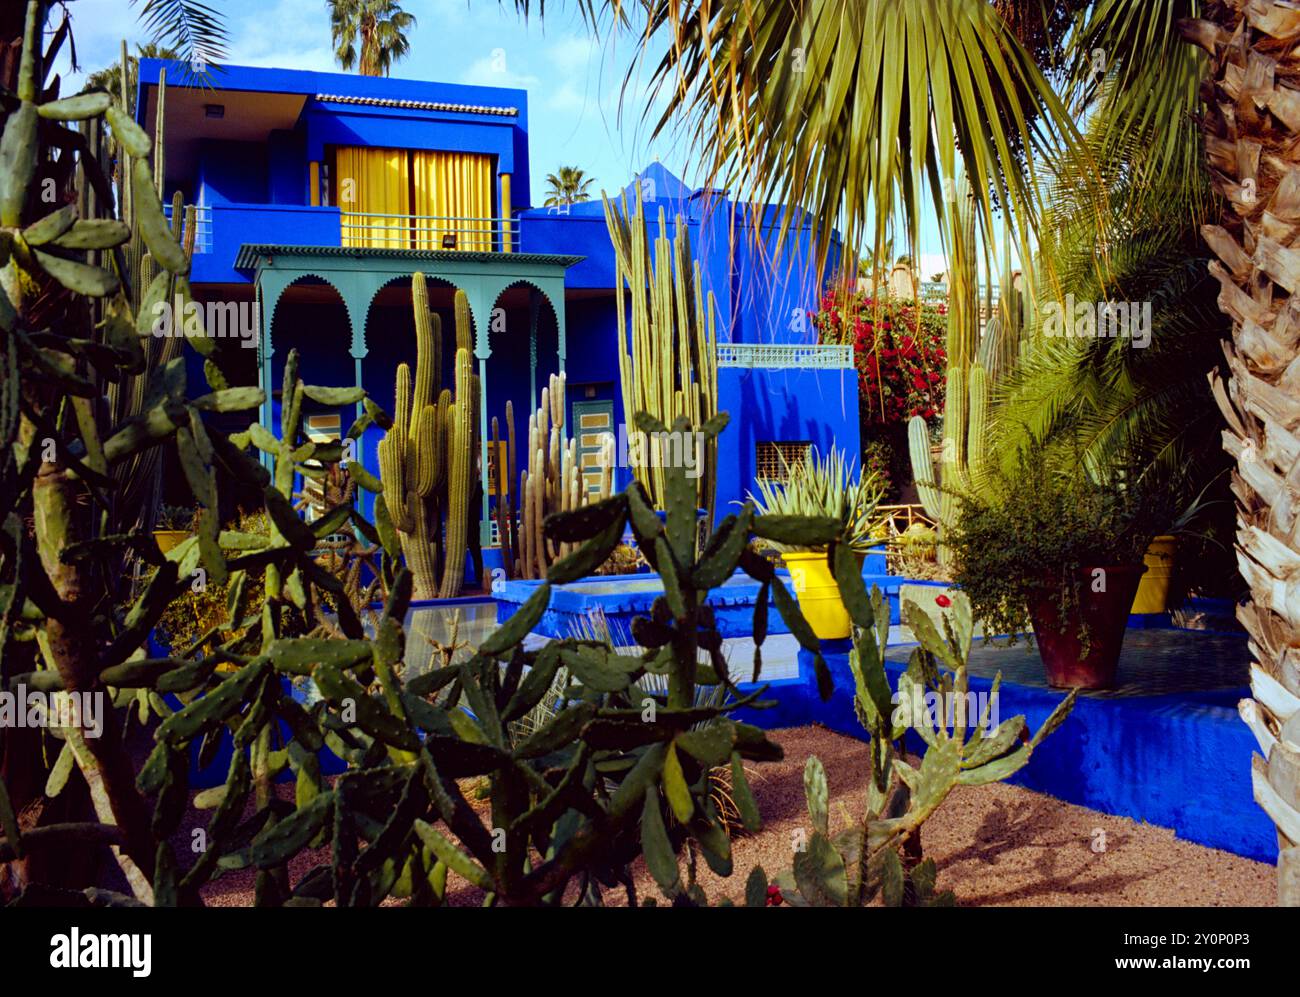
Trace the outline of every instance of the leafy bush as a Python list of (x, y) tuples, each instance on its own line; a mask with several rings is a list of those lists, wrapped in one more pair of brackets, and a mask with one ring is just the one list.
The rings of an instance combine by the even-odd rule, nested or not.
[(962, 496), (958, 514), (944, 540), (953, 554), (952, 578), (969, 596), (975, 617), (984, 623), (986, 635), (1006, 635), (1010, 643), (1029, 629), (1031, 603), (1049, 592), (1064, 619), (1076, 612), (1085, 583), (1083, 568), (1139, 563), (1152, 538), (1172, 523), (1174, 497), (1153, 474), (1143, 475), (1130, 465), (1113, 469), (1100, 482), (1059, 452), (1035, 442), (1020, 452), (1014, 475), (992, 468), (986, 488)]
[(856, 290), (845, 301), (833, 287), (824, 293), (820, 310), (813, 319), (821, 343), (852, 344), (854, 351), (854, 364), (859, 376), (860, 406), (867, 426), (903, 423), (914, 415), (933, 420), (943, 413), (946, 365), (946, 306), (884, 298), (878, 301)]

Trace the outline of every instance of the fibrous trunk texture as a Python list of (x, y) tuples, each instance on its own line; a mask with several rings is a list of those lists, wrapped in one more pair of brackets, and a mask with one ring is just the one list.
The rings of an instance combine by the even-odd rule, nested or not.
[(1212, 71), (1202, 87), (1206, 157), (1213, 184), (1229, 206), (1221, 225), (1206, 225), (1202, 232), (1217, 258), (1209, 268), (1221, 285), (1220, 306), (1233, 320), (1233, 340), (1225, 345), (1229, 374), (1227, 382), (1212, 375), (1213, 390), (1227, 422), (1223, 442), (1237, 462), (1232, 485), (1238, 504), (1237, 561), (1253, 597), (1237, 614), (1251, 637), (1253, 699), (1242, 700), (1240, 711), (1255, 733), (1264, 756), (1253, 759), (1254, 797), (1277, 824), (1279, 839), (1279, 904), (1300, 907), (1300, 325), (1300, 67), (1300, 8), (1267, 0), (1228, 0), (1205, 4), (1203, 19), (1182, 22), (1183, 37), (1209, 51)]

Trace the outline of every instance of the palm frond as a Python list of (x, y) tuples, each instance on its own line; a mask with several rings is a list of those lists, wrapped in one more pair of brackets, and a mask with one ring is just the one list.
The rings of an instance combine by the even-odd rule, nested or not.
[[(705, 160), (712, 184), (737, 188), (744, 199), (789, 204), (808, 213), (785, 212), (775, 238), (778, 247), (796, 226), (811, 223), (823, 266), (836, 225), (852, 250), (869, 243), (877, 257), (892, 219), (901, 213), (910, 243), (915, 246), (926, 192), (941, 218), (944, 198), (956, 178), (958, 153), (971, 177), (983, 231), (992, 234), (994, 205), (1010, 206), (1018, 243), (1026, 247), (1039, 210), (1032, 155), (1071, 141), (1076, 131), (1061, 101), (997, 12), (984, 0), (717, 0), (713, 3), (647, 0), (643, 53), (662, 35), (670, 41), (650, 76), (651, 103), (662, 97), (663, 112), (652, 125), (655, 135), (677, 130)], [(633, 66), (624, 85), (625, 100), (637, 82), (639, 67)], [(606, 8), (621, 11), (621, 0), (607, 0)]]
[(144, 26), (151, 34), (153, 43), (177, 51), (181, 60), (191, 65), (218, 63), (225, 59), (228, 36), (223, 16), (215, 8), (197, 0), (132, 0), (132, 4), (140, 6), (139, 18)]

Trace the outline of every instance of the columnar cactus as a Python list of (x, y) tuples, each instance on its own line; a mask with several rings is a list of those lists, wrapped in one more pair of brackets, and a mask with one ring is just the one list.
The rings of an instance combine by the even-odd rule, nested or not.
[[(388, 516), (399, 535), (402, 552), (412, 573), (416, 598), (450, 597), (459, 593), (462, 580), (469, 497), (472, 482), (466, 472), (473, 459), (476, 378), (472, 378), (472, 361), (466, 348), (458, 347), (456, 393), (441, 387), (442, 334), (440, 316), (430, 311), (426, 279), (421, 272), (412, 276), (412, 298), (416, 329), (416, 366), (413, 389), (409, 365), (399, 364), (396, 375), (394, 424), (379, 445), (379, 464), (384, 487), (383, 503)], [(470, 341), (468, 302), (463, 290), (456, 293), (455, 307), (457, 343)], [(439, 583), (439, 552), (445, 548), (446, 554)], [(452, 512), (458, 517), (455, 529), (449, 528)], [(444, 516), (448, 524), (444, 541)]]
[[(667, 238), (665, 212), (660, 208), (654, 258), (651, 262), (644, 208), (638, 185), (635, 213), (630, 216), (625, 198), (621, 212), (605, 197), (605, 216), (617, 259), (619, 291), (615, 296), (619, 340), (618, 353), (626, 426), (632, 427), (636, 413), (646, 412), (667, 425), (683, 414), (694, 425), (702, 425), (717, 414), (717, 387), (715, 305), (713, 292), (704, 293), (700, 267), (691, 258), (686, 226), (679, 215), (673, 240)], [(696, 501), (712, 523), (715, 510), (717, 453), (715, 440), (705, 442), (701, 472), (696, 481)], [(658, 466), (638, 467), (633, 470), (660, 509), (666, 500), (664, 468)], [(631, 312), (628, 316), (621, 287), (625, 281), (631, 293)]]
[(571, 511), (602, 501), (613, 494), (614, 441), (612, 435), (603, 440), (601, 485), (591, 494), (584, 486), (582, 470), (579, 465), (577, 439), (563, 436), (566, 406), (565, 374), (550, 376), (549, 385), (543, 389), (539, 409), (528, 419), (529, 465), (520, 475), (521, 506), (519, 552), (514, 572), (522, 578), (539, 578), (544, 576), (550, 563), (571, 553), (574, 546), (565, 542), (549, 542), (543, 537), (542, 523), (552, 513)]
[(445, 531), (446, 554), (442, 582), (438, 594), (443, 598), (451, 598), (458, 594), (462, 583), (470, 520), (469, 500), (472, 487), (473, 459), (476, 451), (473, 434), (474, 424), (475, 394), (471, 355), (467, 349), (457, 349), (455, 365), (456, 401), (449, 406), (446, 417), (446, 436), (448, 443), (447, 509)]
[(918, 493), (925, 511), (938, 524), (940, 564), (948, 564), (949, 556), (943, 541), (944, 528), (956, 517), (962, 493), (981, 487), (988, 465), (988, 425), (991, 387), (988, 363), (994, 376), (1004, 376), (1018, 355), (1020, 331), (1019, 296), (1005, 279), (1003, 293), (1011, 292), (1002, 303), (1002, 314), (991, 318), (982, 343), (980, 336), (974, 214), (967, 181), (963, 177), (950, 213), (951, 249), (947, 346), (947, 382), (938, 482), (930, 453), (928, 426), (923, 418), (914, 415), (908, 425), (909, 453)]

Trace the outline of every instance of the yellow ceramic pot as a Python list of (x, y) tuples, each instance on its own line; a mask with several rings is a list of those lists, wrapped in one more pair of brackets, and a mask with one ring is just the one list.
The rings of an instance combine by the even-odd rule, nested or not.
[(153, 534), (161, 552), (165, 555), (190, 535), (189, 531), (179, 530), (155, 530)]
[(783, 553), (782, 560), (790, 571), (792, 584), (802, 613), (817, 637), (822, 640), (847, 638), (851, 631), (851, 621), (827, 561), (827, 554), (823, 552), (800, 551)]
[(1165, 612), (1177, 545), (1177, 537), (1170, 535), (1154, 537), (1143, 559), (1147, 569), (1140, 582), (1131, 609), (1133, 614), (1149, 614)]

